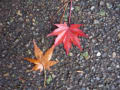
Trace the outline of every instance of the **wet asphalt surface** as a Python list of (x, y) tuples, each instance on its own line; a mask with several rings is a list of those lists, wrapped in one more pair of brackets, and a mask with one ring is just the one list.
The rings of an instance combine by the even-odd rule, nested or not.
[[(33, 45), (32, 40), (35, 39), (37, 43), (41, 50), (46, 51), (54, 42), (55, 37), (47, 37), (45, 36), (54, 30), (55, 28), (53, 24), (59, 23), (60, 18), (62, 11), (56, 15), (52, 24), (50, 21), (51, 18), (62, 4), (60, 0), (0, 0), (0, 90), (120, 90), (120, 1), (118, 0), (77, 0), (73, 2), (72, 15), (71, 19), (71, 23), (80, 24), (84, 24), (84, 27), (80, 27), (85, 33), (89, 35), (89, 39), (84, 38), (80, 38), (81, 40), (81, 44), (84, 50), (81, 52), (77, 47), (73, 46), (68, 56), (66, 54), (62, 44), (56, 47), (52, 59), (55, 60), (59, 60), (59, 63), (52, 67), (51, 66), (51, 71), (47, 71), (47, 88), (43, 87), (44, 78), (44, 74), (39, 72), (31, 71), (33, 64), (28, 62), (23, 59), (25, 57), (29, 57), (34, 58), (33, 49)], [(69, 13), (67, 9), (64, 19), (65, 20)]]

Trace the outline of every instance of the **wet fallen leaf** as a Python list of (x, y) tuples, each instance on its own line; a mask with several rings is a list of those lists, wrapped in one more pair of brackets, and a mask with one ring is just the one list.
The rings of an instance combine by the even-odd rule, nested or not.
[(76, 45), (82, 52), (82, 48), (80, 44), (80, 38), (79, 40), (78, 36), (83, 37), (88, 37), (88, 35), (86, 35), (83, 31), (78, 28), (83, 25), (81, 24), (72, 24), (69, 26), (65, 23), (63, 24), (55, 24), (58, 28), (53, 31), (52, 33), (48, 34), (48, 36), (57, 36), (57, 38), (55, 40), (54, 45), (56, 46), (62, 43), (64, 44), (64, 47), (66, 51), (67, 54), (67, 56), (71, 47), (72, 42), (75, 46)]
[(34, 52), (36, 59), (27, 58), (23, 58), (26, 60), (30, 62), (35, 64), (35, 66), (31, 69), (36, 71), (39, 70), (40, 70), (41, 73), (43, 70), (43, 69), (46, 70), (50, 70), (50, 67), (56, 64), (57, 63), (59, 62), (57, 61), (55, 61), (51, 60), (53, 61), (50, 60), (52, 56), (54, 48), (54, 46), (53, 46), (49, 49), (43, 54), (43, 53), (38, 47), (35, 42), (35, 40), (33, 40), (34, 46)]

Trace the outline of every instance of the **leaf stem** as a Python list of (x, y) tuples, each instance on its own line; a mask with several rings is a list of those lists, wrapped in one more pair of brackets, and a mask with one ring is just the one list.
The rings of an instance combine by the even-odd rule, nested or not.
[(44, 70), (44, 87), (46, 87), (46, 70)]
[(69, 26), (70, 24), (71, 14), (72, 10), (71, 12), (72, 6), (72, 0), (70, 0), (71, 5), (70, 6), (69, 18)]

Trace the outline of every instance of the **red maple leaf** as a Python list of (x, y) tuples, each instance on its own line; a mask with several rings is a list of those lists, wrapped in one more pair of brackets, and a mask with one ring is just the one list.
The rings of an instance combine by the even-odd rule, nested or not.
[(46, 36), (52, 36), (56, 35), (57, 37), (55, 40), (54, 45), (56, 46), (62, 43), (62, 41), (64, 45), (64, 49), (65, 49), (68, 56), (69, 51), (71, 47), (72, 42), (75, 46), (76, 45), (82, 52), (82, 48), (80, 44), (80, 38), (79, 40), (78, 36), (83, 37), (88, 37), (83, 31), (78, 28), (83, 25), (81, 24), (72, 24), (69, 26), (65, 23), (63, 24), (54, 24), (59, 28), (56, 29), (51, 33)]

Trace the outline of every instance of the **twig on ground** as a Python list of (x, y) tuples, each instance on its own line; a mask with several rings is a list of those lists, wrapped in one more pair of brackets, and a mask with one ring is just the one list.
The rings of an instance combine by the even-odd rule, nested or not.
[(54, 18), (65, 6), (66, 8), (66, 4), (67, 6), (70, 1), (69, 0), (65, 2), (63, 6), (60, 7), (57, 11), (51, 18), (50, 22), (53, 23)]

